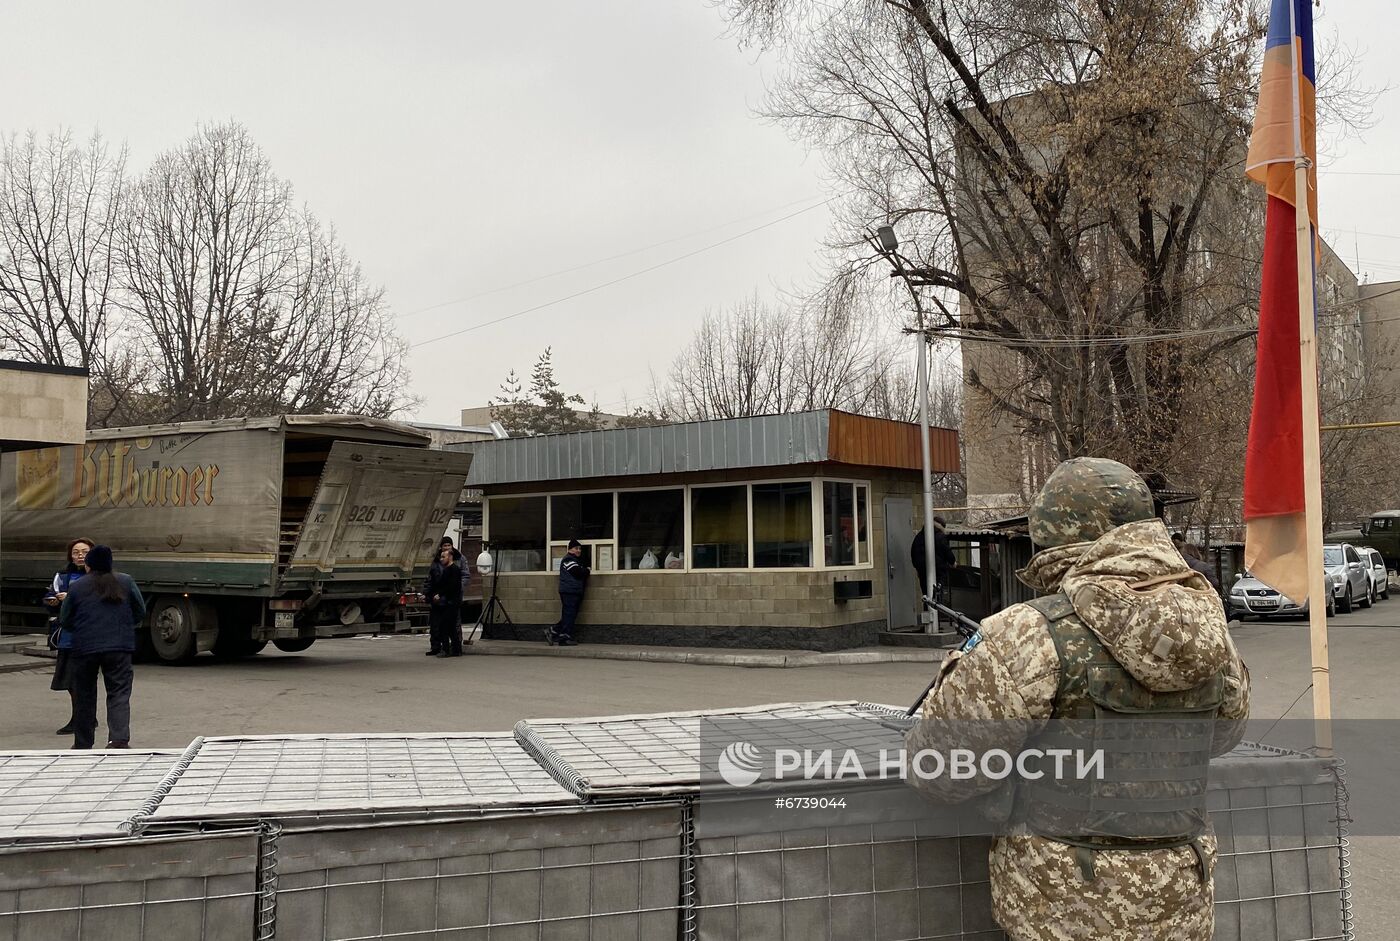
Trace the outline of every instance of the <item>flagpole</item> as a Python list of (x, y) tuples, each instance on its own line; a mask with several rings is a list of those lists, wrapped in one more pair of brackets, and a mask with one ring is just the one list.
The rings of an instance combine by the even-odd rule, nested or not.
[[(1315, 744), (1318, 755), (1329, 758), (1333, 753), (1326, 592), (1323, 556), (1323, 534), (1321, 501), (1320, 410), (1319, 400), (1314, 268), (1316, 241), (1312, 231), (1309, 171), (1313, 163), (1304, 146), (1301, 93), (1302, 71), (1301, 53), (1295, 48), (1292, 54), (1292, 89), (1295, 149), (1294, 191), (1300, 358), (1304, 499)], [(1298, 0), (1289, 0), (1290, 36), (1297, 37)]]
[(1332, 753), (1330, 677), (1326, 593), (1324, 574), (1321, 494), (1320, 423), (1313, 268), (1314, 246), (1308, 204), (1310, 159), (1300, 155), (1295, 164), (1295, 191), (1299, 312), (1300, 363), (1306, 534), (1306, 557), (1309, 591), (1309, 613), (1315, 742), (1319, 756), (1330, 757)]

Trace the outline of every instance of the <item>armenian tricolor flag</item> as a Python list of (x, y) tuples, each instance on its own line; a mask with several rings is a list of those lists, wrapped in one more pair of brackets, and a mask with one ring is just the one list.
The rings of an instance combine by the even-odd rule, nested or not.
[[(1300, 272), (1299, 212), (1306, 212), (1312, 237), (1309, 269), (1317, 258), (1315, 81), (1311, 0), (1272, 0), (1257, 112), (1246, 161), (1246, 175), (1267, 188), (1267, 200), (1254, 399), (1247, 446), (1244, 487), (1245, 561), (1253, 575), (1299, 603), (1309, 595), (1305, 506), (1300, 305), (1300, 283), (1314, 272)], [(1294, 179), (1299, 156), (1309, 160), (1305, 198), (1300, 204)]]

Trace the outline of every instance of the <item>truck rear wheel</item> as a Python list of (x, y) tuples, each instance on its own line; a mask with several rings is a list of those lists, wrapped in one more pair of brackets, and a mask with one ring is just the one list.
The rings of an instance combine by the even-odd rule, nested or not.
[(314, 642), (316, 638), (289, 638), (285, 639), (274, 639), (273, 643), (276, 648), (281, 651), (291, 653), (302, 652), (309, 648)]
[(149, 638), (153, 652), (159, 660), (169, 663), (181, 663), (191, 661), (198, 653), (194, 609), (186, 597), (162, 597), (157, 599), (151, 609), (149, 617)]

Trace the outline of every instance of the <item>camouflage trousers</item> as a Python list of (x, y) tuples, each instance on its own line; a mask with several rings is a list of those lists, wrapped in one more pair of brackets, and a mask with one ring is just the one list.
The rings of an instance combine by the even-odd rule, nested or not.
[(1014, 941), (1211, 941), (1214, 926), (1212, 881), (1217, 845), (1212, 832), (1200, 840), (1209, 869), (1203, 880), (1197, 855), (1189, 846), (1148, 851), (1112, 850), (1094, 852), (1094, 880), (1085, 881), (1072, 846), (1032, 835), (1014, 835), (995, 839), (989, 858), (994, 918)]

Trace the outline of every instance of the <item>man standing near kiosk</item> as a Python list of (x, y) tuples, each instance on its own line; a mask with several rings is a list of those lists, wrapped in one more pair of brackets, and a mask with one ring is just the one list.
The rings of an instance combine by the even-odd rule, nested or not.
[(570, 539), (567, 551), (560, 564), (558, 589), (561, 602), (561, 616), (559, 621), (547, 631), (546, 639), (551, 645), (576, 646), (577, 642), (573, 636), (575, 624), (582, 601), (590, 569), (581, 561), (582, 545), (575, 539)]

